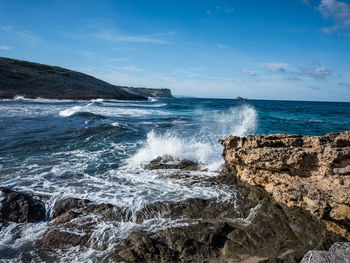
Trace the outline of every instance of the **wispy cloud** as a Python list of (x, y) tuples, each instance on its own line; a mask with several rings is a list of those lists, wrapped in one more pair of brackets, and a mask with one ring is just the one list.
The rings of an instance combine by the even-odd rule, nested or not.
[(41, 40), (40, 37), (39, 37), (32, 32), (30, 31), (24, 30), (20, 30), (9, 25), (0, 25), (0, 30), (8, 34), (14, 35), (21, 38), (26, 41), (32, 43), (36, 43), (40, 41)]
[(225, 13), (231, 13), (235, 11), (236, 10), (232, 7), (220, 6), (216, 6), (216, 8), (214, 9), (221, 11)]
[(221, 43), (217, 44), (217, 47), (223, 49), (227, 49), (231, 47), (230, 45), (220, 44)]
[(257, 76), (256, 72), (245, 69), (242, 69), (243, 74), (247, 75), (248, 76)]
[(286, 71), (285, 66), (284, 64), (271, 63), (267, 63), (269, 64), (266, 64), (266, 67), (272, 72), (276, 72), (274, 73), (279, 72), (284, 72)]
[(0, 50), (11, 50), (14, 48), (11, 46), (0, 45)]
[(215, 13), (231, 13), (235, 11), (236, 10), (232, 7), (222, 6), (216, 6), (214, 10), (214, 8), (212, 9), (207, 9), (206, 12), (208, 15), (213, 15)]
[(329, 34), (335, 32), (343, 31), (344, 30), (348, 30), (350, 27), (350, 4), (341, 1), (333, 0), (322, 0), (318, 7), (317, 8), (320, 12), (324, 18), (332, 19), (334, 21), (334, 25), (326, 27), (321, 28), (322, 31)]
[(120, 34), (112, 31), (106, 30), (100, 32), (91, 34), (91, 36), (100, 39), (116, 42), (121, 42), (142, 43), (148, 43), (161, 44), (165, 44), (169, 43), (168, 41), (163, 38), (167, 36), (175, 35), (175, 33), (173, 32), (159, 33), (144, 35), (130, 35)]
[(142, 72), (146, 71), (142, 69), (137, 67), (138, 66), (132, 65), (127, 65), (129, 66), (125, 66), (121, 68), (126, 71), (138, 72)]
[(331, 75), (331, 71), (328, 69), (324, 67), (319, 67), (321, 68), (316, 68), (309, 70), (311, 69), (301, 69), (301, 70), (300, 74), (305, 77), (310, 77), (316, 79), (323, 79), (330, 75)]

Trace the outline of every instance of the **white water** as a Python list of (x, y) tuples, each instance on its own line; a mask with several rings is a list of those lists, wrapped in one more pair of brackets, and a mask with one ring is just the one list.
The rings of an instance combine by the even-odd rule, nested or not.
[(129, 165), (144, 165), (148, 163), (159, 156), (169, 155), (181, 159), (189, 159), (198, 162), (211, 171), (215, 171), (219, 169), (224, 162), (221, 156), (222, 148), (216, 141), (220, 138), (225, 138), (230, 135), (233, 135), (242, 137), (255, 132), (256, 126), (257, 118), (255, 109), (247, 105), (243, 105), (236, 108), (232, 108), (226, 113), (215, 113), (211, 115), (198, 110), (197, 114), (205, 116), (201, 120), (199, 133), (192, 137), (183, 138), (179, 135), (171, 131), (169, 131), (164, 134), (158, 134), (152, 130), (147, 135), (147, 140), (144, 146), (133, 156), (129, 160)]
[[(195, 119), (193, 128), (187, 134), (178, 128), (187, 122), (177, 118), (172, 124), (176, 124), (174, 129), (170, 128), (164, 132), (155, 128), (148, 132), (146, 141), (141, 141), (116, 143), (108, 140), (103, 142), (103, 149), (78, 149), (58, 151), (39, 157), (29, 156), (15, 166), (2, 169), (1, 173), (12, 176), (3, 176), (1, 186), (13, 187), (17, 190), (42, 194), (50, 196), (46, 205), (49, 215), (55, 203), (63, 198), (70, 197), (85, 198), (97, 203), (110, 203), (130, 210), (132, 216), (146, 205), (159, 201), (169, 201), (178, 202), (190, 198), (214, 199), (218, 202), (227, 202), (234, 199), (235, 193), (223, 186), (200, 183), (188, 184), (188, 179), (172, 179), (168, 177), (173, 171), (166, 170), (150, 171), (143, 168), (154, 158), (167, 154), (182, 159), (189, 159), (199, 162), (203, 168), (207, 168), (210, 172), (189, 172), (189, 177), (217, 176), (216, 172), (223, 163), (221, 155), (222, 149), (217, 140), (231, 135), (244, 136), (256, 130), (256, 110), (248, 105), (240, 105), (225, 111), (208, 111), (199, 109), (193, 113)], [(105, 117), (111, 117), (110, 125), (118, 128), (123, 120), (119, 121), (118, 117), (143, 118), (141, 122), (151, 126), (155, 124), (147, 118), (156, 116), (167, 117), (177, 114), (165, 108), (167, 104), (155, 99), (144, 102), (135, 102), (95, 100), (88, 103), (79, 101), (76, 105), (59, 101), (36, 101), (20, 98), (18, 100), (31, 103), (24, 106), (12, 105), (0, 106), (0, 113), (11, 117), (37, 117), (45, 115), (56, 116), (62, 120), (74, 118), (74, 114), (87, 112)], [(97, 222), (91, 238), (96, 248), (111, 245), (106, 251), (76, 247), (72, 247), (67, 251), (56, 250), (53, 254), (53, 258), (60, 258), (59, 262), (96, 262), (93, 258), (105, 258), (118, 240), (124, 238), (135, 229), (142, 229), (146, 231), (156, 231), (170, 227), (196, 223), (185, 218), (173, 219), (159, 217), (144, 221), (142, 224), (136, 224), (135, 217), (131, 216), (129, 220), (124, 222)], [(11, 251), (21, 251), (36, 244), (48, 229), (50, 222), (45, 223), (13, 224), (0, 231), (0, 263), (2, 254)], [(112, 167), (112, 163), (121, 163), (119, 167), (109, 168), (98, 173), (90, 173), (90, 169), (97, 169), (104, 164)], [(12, 262), (22, 262), (20, 253)], [(91, 136), (85, 139), (85, 143), (95, 139)], [(122, 163), (118, 156), (127, 156)], [(36, 103), (45, 103), (45, 109)], [(89, 121), (84, 122), (88, 125)]]

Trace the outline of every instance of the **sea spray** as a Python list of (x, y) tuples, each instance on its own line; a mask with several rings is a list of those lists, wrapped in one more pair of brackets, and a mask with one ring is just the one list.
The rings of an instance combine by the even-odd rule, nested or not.
[(152, 130), (147, 134), (147, 139), (143, 147), (133, 156), (129, 160), (129, 165), (144, 165), (148, 163), (159, 156), (170, 155), (179, 159), (189, 159), (200, 163), (203, 167), (213, 171), (218, 170), (223, 163), (221, 155), (222, 149), (218, 143), (218, 139), (227, 137), (228, 135), (245, 136), (255, 132), (257, 119), (257, 114), (255, 109), (251, 106), (245, 104), (233, 107), (226, 112), (220, 112), (215, 111), (205, 113), (201, 110), (197, 110), (196, 115), (200, 116), (198, 124), (200, 128), (197, 134), (195, 133), (185, 139), (175, 131), (170, 130), (160, 134)]

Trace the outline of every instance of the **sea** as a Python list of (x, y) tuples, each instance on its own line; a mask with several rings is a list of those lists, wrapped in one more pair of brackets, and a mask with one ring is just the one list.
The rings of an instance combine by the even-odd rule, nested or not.
[[(132, 217), (120, 222), (97, 222), (93, 235), (97, 245), (93, 248), (71, 247), (65, 250), (54, 250), (43, 252), (38, 248), (38, 244), (53, 223), (52, 210), (55, 204), (63, 198), (72, 197), (88, 199), (95, 203), (111, 203), (135, 213), (147, 205), (160, 201), (182, 201), (188, 198), (198, 198), (215, 200), (219, 202), (233, 202), (236, 194), (233, 190), (221, 185), (189, 184), (184, 180), (169, 177), (170, 170), (149, 170), (147, 166), (149, 162), (159, 156), (169, 155), (179, 159), (188, 159), (198, 162), (201, 166), (201, 171), (188, 172), (195, 176), (216, 176), (223, 166), (222, 147), (217, 141), (230, 135), (243, 136), (254, 134), (286, 133), (291, 134), (316, 135), (350, 130), (350, 103), (330, 102), (251, 100), (196, 98), (150, 98), (146, 101), (127, 101), (98, 99), (89, 101), (69, 100), (31, 99), (17, 97), (13, 99), (0, 99), (0, 186), (47, 197), (45, 203), (48, 220), (44, 222), (19, 224), (13, 223), (0, 227), (0, 262), (115, 262), (108, 256), (115, 245), (134, 230), (157, 231), (169, 227), (185, 225), (189, 223), (185, 218), (175, 220), (161, 217), (139, 223)], [(104, 249), (97, 249), (102, 241)]]

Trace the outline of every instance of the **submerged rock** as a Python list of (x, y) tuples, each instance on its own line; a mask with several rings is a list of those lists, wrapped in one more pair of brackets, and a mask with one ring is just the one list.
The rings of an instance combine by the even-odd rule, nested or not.
[(38, 199), (36, 199), (32, 196), (28, 194), (14, 191), (7, 188), (2, 188), (0, 191), (0, 222), (4, 221), (20, 223), (33, 222), (41, 221), (45, 219), (45, 212), (46, 214), (44, 203)]
[(179, 169), (183, 170), (192, 171), (198, 170), (200, 169), (200, 165), (198, 163), (191, 160), (184, 159), (182, 160), (175, 158), (169, 155), (163, 155), (165, 156), (160, 156), (153, 160), (149, 162), (149, 168), (150, 170), (161, 169)]
[(330, 251), (309, 251), (303, 258), (301, 262), (302, 263), (350, 263), (350, 243), (348, 242), (344, 242), (340, 243), (337, 243), (333, 244), (329, 250)]
[(236, 172), (239, 179), (252, 185), (261, 187), (271, 194), (274, 199), (290, 207), (298, 207), (306, 210), (325, 224), (329, 230), (350, 240), (350, 169), (350, 131), (341, 133), (333, 133), (321, 136), (282, 135), (284, 134), (250, 136), (243, 138), (232, 136), (220, 142), (224, 147), (224, 158), (228, 165)]

